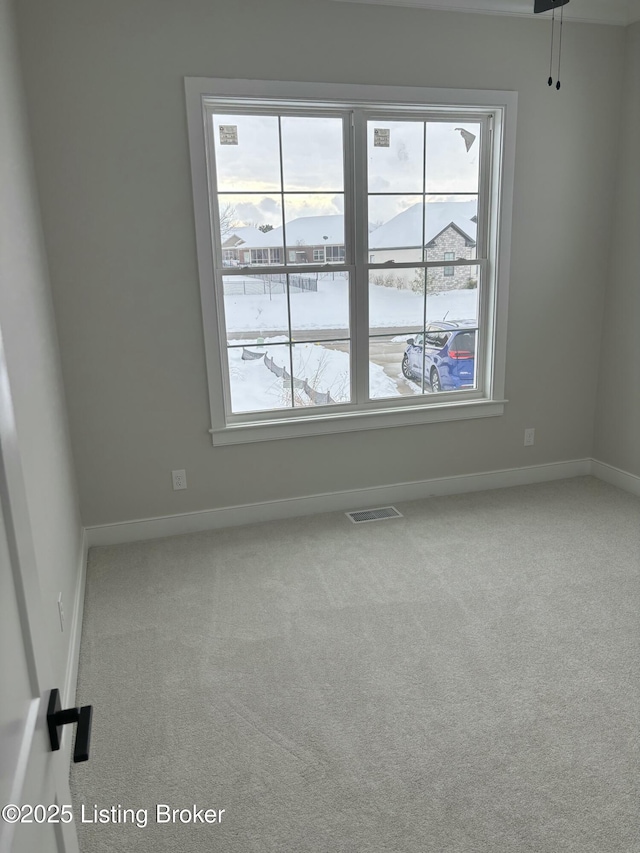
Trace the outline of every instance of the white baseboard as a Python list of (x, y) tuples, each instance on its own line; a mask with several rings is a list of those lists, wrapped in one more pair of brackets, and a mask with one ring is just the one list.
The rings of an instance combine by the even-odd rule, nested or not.
[(281, 500), (277, 500), (112, 524), (86, 527), (86, 541), (88, 546), (118, 544), (260, 522), (270, 521), (320, 513), (357, 509), (440, 496), (530, 484), (592, 474), (592, 459), (581, 459), (569, 461), (466, 475), (455, 476), (362, 489), (349, 490)]
[(629, 473), (615, 467), (594, 459), (592, 462), (592, 475), (617, 487), (640, 497), (640, 477)]
[(89, 537), (85, 528), (82, 533), (79, 549), (79, 562), (75, 595), (73, 606), (73, 613), (70, 626), (70, 641), (67, 662), (65, 683), (62, 694), (63, 707), (72, 707), (76, 705), (75, 701), (83, 618), (85, 593), (87, 559), (89, 543)]

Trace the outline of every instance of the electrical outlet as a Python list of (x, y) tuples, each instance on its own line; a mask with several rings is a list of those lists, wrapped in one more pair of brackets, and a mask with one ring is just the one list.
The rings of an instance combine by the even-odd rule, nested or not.
[(527, 428), (524, 432), (524, 446), (533, 446), (535, 442), (535, 428)]
[(58, 607), (59, 616), (60, 624), (60, 628), (61, 632), (64, 632), (64, 613), (62, 597), (62, 593), (60, 593), (57, 601)]
[(186, 472), (184, 469), (172, 471), (173, 490), (180, 490), (187, 489), (187, 485)]

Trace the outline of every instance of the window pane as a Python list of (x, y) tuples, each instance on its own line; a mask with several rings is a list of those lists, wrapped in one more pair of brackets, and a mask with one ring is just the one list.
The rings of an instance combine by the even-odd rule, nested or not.
[(235, 192), (244, 191), (263, 192), (281, 189), (278, 123), (277, 117), (256, 115), (215, 115), (213, 119), (214, 127), (215, 161), (218, 192), (230, 191)]
[(425, 232), (426, 260), (431, 261), (473, 259), (477, 258), (477, 197), (453, 196), (428, 196), (425, 208)]
[[(264, 253), (252, 254), (252, 250), (265, 249), (279, 249), (281, 258), (283, 254), (282, 229), (282, 208), (280, 196), (268, 195), (240, 195), (222, 194), (218, 196), (220, 224), (220, 234), (224, 266), (242, 266), (258, 263), (253, 259), (268, 257)], [(277, 253), (268, 255), (269, 258), (278, 256)]]
[(293, 274), (289, 275), (292, 336), (296, 341), (346, 338), (350, 337), (349, 326), (349, 283), (348, 272), (340, 272)]
[(377, 331), (386, 332), (422, 331), (424, 323), (424, 291), (425, 272), (423, 268), (408, 268), (396, 270), (369, 270), (369, 320), (370, 332), (374, 335)]
[(398, 193), (422, 193), (424, 189), (424, 122), (370, 120), (368, 124), (367, 132), (368, 142), (368, 188), (371, 193), (393, 192)]
[(343, 165), (343, 119), (328, 117), (298, 117), (282, 116), (281, 121), (284, 191), (325, 191), (342, 192), (344, 188)]
[[(236, 346), (228, 348), (229, 372), (233, 413), (295, 407), (311, 407), (350, 402), (350, 342), (346, 341), (298, 343), (292, 346), (267, 341), (261, 346)], [(293, 382), (291, 371), (293, 365)]]
[(350, 341), (336, 341), (329, 343), (300, 343), (292, 346), (293, 367), (293, 398), (295, 407), (306, 407), (350, 402)]
[(345, 264), (345, 246), (333, 245), (335, 246), (327, 246), (325, 252), (325, 258), (327, 263), (332, 263)]
[(379, 196), (371, 195), (369, 199), (369, 263), (382, 263), (392, 260), (396, 262), (422, 261), (423, 196)]
[[(399, 397), (418, 394), (473, 389), (476, 385), (476, 366), (475, 361), (478, 330), (478, 293), (479, 267), (466, 267), (466, 279), (459, 289), (442, 290), (442, 269), (412, 270), (414, 292), (388, 287), (389, 296), (385, 296), (378, 285), (370, 284), (370, 303), (378, 306), (371, 316), (376, 325), (371, 327), (370, 346), (370, 398)], [(415, 299), (413, 313), (407, 313), (399, 298), (411, 296)], [(423, 323), (423, 284), (426, 273), (428, 284), (426, 298), (426, 329)], [(376, 334), (374, 329), (394, 325), (393, 334), (384, 335)]]
[(478, 316), (480, 267), (475, 266), (456, 267), (456, 276), (453, 282), (449, 279), (444, 279), (442, 275), (442, 268), (430, 268), (426, 271), (428, 284), (427, 289), (426, 318), (427, 322), (448, 321), (472, 321), (477, 324)]
[[(447, 266), (442, 269), (442, 273), (444, 277), (453, 277), (455, 274), (455, 266)], [(456, 260), (456, 252), (444, 252), (444, 260)]]
[(479, 293), (480, 267), (464, 267), (465, 279), (454, 288), (442, 290), (442, 269), (428, 269), (427, 274), (427, 322), (425, 330), (423, 355), (425, 390), (443, 392), (474, 389), (477, 384), (476, 354), (478, 341)]
[(289, 371), (290, 346), (286, 345), (271, 344), (261, 346), (236, 346), (228, 348), (229, 377), (232, 411), (235, 413), (292, 408), (290, 381), (284, 377)]
[(393, 335), (370, 337), (369, 355), (369, 393), (371, 399), (403, 397), (408, 396), (414, 396), (422, 393), (419, 369), (414, 373), (410, 370), (405, 359), (405, 353), (409, 346), (407, 340), (417, 340), (420, 336), (414, 332), (407, 331)]
[(289, 264), (314, 263), (314, 252), (324, 249), (327, 255), (331, 254), (327, 261), (341, 262), (333, 258), (344, 257), (344, 197), (340, 194), (332, 196), (320, 194), (285, 195), (286, 240), (287, 246), (285, 262)]
[(475, 266), (454, 267), (454, 275), (448, 276), (444, 274), (446, 267), (430, 268), (427, 272), (427, 304), (426, 309), (427, 321), (444, 320), (478, 320), (478, 287), (480, 268)]
[(286, 275), (248, 275), (246, 276), (223, 276), (223, 294), (227, 340), (228, 344), (241, 343), (262, 343), (266, 337), (281, 336), (289, 340), (288, 307), (286, 289)]
[(452, 122), (428, 122), (426, 133), (427, 140), (426, 151), (426, 192), (431, 193), (477, 193), (479, 186), (480, 137), (481, 127), (480, 123), (459, 121)]

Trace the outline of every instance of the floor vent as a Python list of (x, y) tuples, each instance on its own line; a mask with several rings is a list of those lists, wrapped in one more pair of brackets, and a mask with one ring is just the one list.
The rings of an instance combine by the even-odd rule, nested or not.
[(402, 517), (402, 514), (394, 507), (389, 506), (387, 507), (347, 512), (346, 515), (352, 522), (357, 524), (361, 523), (385, 520), (388, 519)]

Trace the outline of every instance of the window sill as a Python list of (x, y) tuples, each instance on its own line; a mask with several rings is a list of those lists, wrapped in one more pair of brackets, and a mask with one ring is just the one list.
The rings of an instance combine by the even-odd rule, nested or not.
[(382, 411), (373, 411), (305, 418), (235, 424), (219, 429), (210, 430), (214, 446), (220, 446), (274, 440), (385, 428), (501, 416), (504, 412), (506, 400), (474, 400), (455, 403), (445, 403), (424, 408), (406, 408)]

